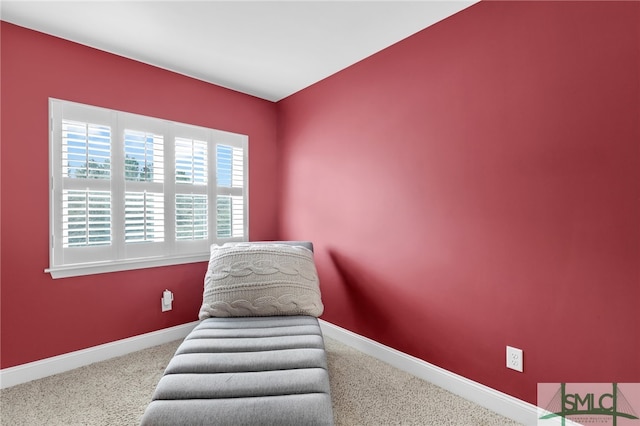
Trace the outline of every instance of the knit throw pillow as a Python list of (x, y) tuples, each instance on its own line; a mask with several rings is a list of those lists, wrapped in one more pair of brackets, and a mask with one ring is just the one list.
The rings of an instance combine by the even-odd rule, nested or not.
[(305, 247), (280, 244), (228, 243), (222, 246), (213, 245), (204, 283), (203, 301), (199, 314), (200, 319), (211, 317), (272, 316), (287, 315), (306, 315), (318, 317), (323, 311), (317, 273), (312, 252)]

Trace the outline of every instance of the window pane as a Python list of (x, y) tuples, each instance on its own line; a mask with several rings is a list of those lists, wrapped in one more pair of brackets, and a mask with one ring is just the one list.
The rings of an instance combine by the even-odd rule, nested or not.
[(193, 148), (194, 146), (193, 155), (193, 182), (197, 184), (201, 184), (206, 185), (207, 181), (207, 146), (206, 142), (202, 141), (194, 141)]
[(207, 160), (207, 145), (206, 141), (201, 141), (192, 139), (180, 138), (176, 138), (175, 157), (176, 183), (184, 183), (206, 185), (208, 169)]
[(160, 193), (136, 192), (125, 192), (125, 243), (144, 242), (159, 242), (164, 241), (164, 195)]
[(109, 192), (101, 191), (83, 191), (63, 190), (63, 211), (62, 215), (63, 225), (63, 247), (93, 246), (111, 244), (111, 196)]
[(217, 236), (220, 238), (227, 238), (232, 236), (232, 224), (231, 201), (231, 197), (227, 196), (217, 196)]
[(164, 161), (163, 136), (140, 131), (129, 130), (125, 130), (124, 137), (125, 163), (125, 179), (131, 181), (164, 182)]
[(244, 200), (243, 196), (218, 196), (216, 204), (217, 209), (216, 213), (217, 225), (217, 238), (244, 237)]
[(181, 240), (200, 240), (208, 238), (207, 201), (207, 195), (178, 194), (176, 197), (176, 239)]
[(216, 147), (216, 170), (217, 186), (231, 188), (242, 188), (244, 183), (244, 158), (243, 149), (241, 148), (218, 144)]
[(111, 137), (111, 130), (109, 126), (97, 125), (67, 120), (62, 120), (62, 165), (63, 177), (77, 178), (110, 179)]

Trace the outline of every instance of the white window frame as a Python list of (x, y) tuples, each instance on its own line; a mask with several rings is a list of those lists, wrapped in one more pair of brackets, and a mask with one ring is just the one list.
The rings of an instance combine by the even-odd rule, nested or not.
[[(44, 270), (54, 278), (60, 278), (205, 261), (209, 260), (209, 248), (211, 244), (235, 241), (247, 241), (249, 228), (248, 185), (248, 136), (119, 111), (50, 98), (49, 103), (50, 215), (50, 266)], [(84, 179), (63, 177), (62, 130), (62, 120), (67, 120), (109, 126), (111, 130), (110, 179)], [(72, 247), (63, 245), (63, 193), (65, 189), (77, 189), (89, 191), (108, 191), (111, 195), (110, 244), (95, 246)], [(125, 192), (160, 191), (164, 194), (164, 241), (125, 243)], [(164, 177), (162, 182), (133, 182), (125, 179), (124, 130), (143, 131), (163, 136), (163, 169)], [(207, 198), (207, 216), (206, 239), (178, 240), (176, 236), (176, 195), (191, 194)], [(176, 137), (206, 142), (207, 158), (206, 183), (176, 183)], [(233, 181), (239, 186), (230, 188), (218, 187), (216, 168), (217, 163), (216, 154), (218, 145), (229, 147), (241, 154), (242, 165), (237, 171), (242, 177)], [(217, 209), (218, 198), (231, 195), (242, 197), (242, 202), (230, 236), (218, 236)]]

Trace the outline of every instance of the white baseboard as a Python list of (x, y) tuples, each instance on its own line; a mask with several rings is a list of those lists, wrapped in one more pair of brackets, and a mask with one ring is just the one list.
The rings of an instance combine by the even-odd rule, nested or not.
[(471, 380), (429, 363), (394, 349), (330, 323), (320, 320), (321, 329), (324, 335), (359, 350), (364, 353), (429, 382), (497, 413), (521, 423), (532, 426), (537, 425), (537, 407), (534, 405)]
[[(537, 422), (537, 407), (534, 405), (471, 380), (342, 328), (333, 324), (319, 320), (323, 334), (400, 369), (511, 419), (527, 425), (535, 426)], [(6, 388), (70, 370), (183, 338), (200, 322), (197, 321), (73, 352), (54, 357), (0, 370), (0, 389)]]
[(77, 368), (162, 344), (183, 338), (200, 322), (196, 321), (117, 341), (45, 359), (0, 370), (0, 389), (6, 388)]

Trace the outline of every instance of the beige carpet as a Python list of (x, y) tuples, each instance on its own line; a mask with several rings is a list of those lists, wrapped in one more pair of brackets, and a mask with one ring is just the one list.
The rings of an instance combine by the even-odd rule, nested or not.
[[(9, 388), (0, 391), (0, 424), (4, 426), (79, 425), (137, 425), (163, 371), (180, 342), (180, 340), (110, 360)], [(325, 338), (328, 357), (333, 405), (336, 425), (364, 426), (369, 425), (406, 425), (505, 426), (518, 424), (431, 384), (392, 367), (332, 339)]]

